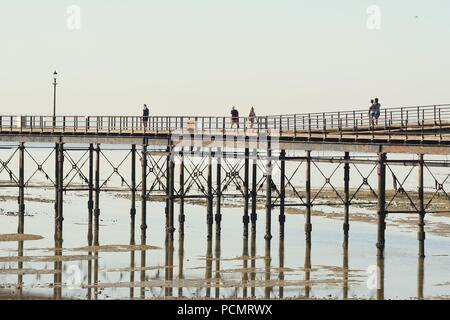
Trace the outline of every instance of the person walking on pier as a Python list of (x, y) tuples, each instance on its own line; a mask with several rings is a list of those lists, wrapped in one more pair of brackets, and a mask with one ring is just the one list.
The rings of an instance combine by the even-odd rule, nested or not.
[(250, 124), (250, 128), (253, 128), (254, 127), (254, 123), (256, 119), (256, 115), (254, 109), (254, 107), (252, 107), (249, 114), (248, 119), (248, 120)]
[(146, 104), (144, 104), (143, 115), (143, 121), (144, 129), (146, 129), (148, 125), (149, 114), (149, 110)]
[(239, 113), (233, 105), (231, 112), (231, 116), (232, 120), (231, 128), (233, 128), (235, 124), (239, 130)]
[(374, 100), (373, 98), (370, 102), (371, 106), (370, 104), (369, 113), (369, 121), (371, 126), (373, 126), (373, 119), (374, 111), (373, 113), (374, 105)]
[(374, 104), (373, 107), (373, 117), (375, 120), (375, 125), (378, 125), (378, 120), (380, 116), (381, 110), (381, 106), (378, 98), (375, 98)]

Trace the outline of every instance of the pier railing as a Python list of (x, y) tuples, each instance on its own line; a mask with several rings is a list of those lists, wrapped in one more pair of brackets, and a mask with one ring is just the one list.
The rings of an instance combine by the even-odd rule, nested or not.
[(233, 119), (229, 117), (181, 116), (151, 116), (147, 118), (139, 116), (49, 116), (19, 116), (15, 115), (7, 116), (0, 116), (0, 133), (19, 133), (102, 133), (113, 134), (158, 133), (171, 133), (181, 130), (195, 130), (207, 132), (233, 129), (258, 131), (263, 130), (269, 130), (284, 133), (336, 133), (391, 130), (402, 132), (410, 130), (423, 130), (435, 127), (438, 129), (450, 124), (450, 104), (438, 105), (382, 109), (377, 122), (373, 125), (368, 110), (358, 110), (318, 113), (294, 114), (263, 116), (256, 117), (253, 122), (247, 117), (241, 117)]

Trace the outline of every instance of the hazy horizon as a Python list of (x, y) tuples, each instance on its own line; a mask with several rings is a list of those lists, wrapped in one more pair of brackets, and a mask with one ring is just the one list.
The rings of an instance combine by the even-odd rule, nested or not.
[[(179, 0), (153, 1), (136, 0), (127, 2), (116, 0), (33, 1), (19, 0), (2, 3), (0, 13), (0, 34), (2, 41), (0, 84), (0, 102), (3, 114), (51, 114), (53, 103), (52, 72), (58, 70), (58, 114), (113, 114), (133, 115), (141, 113), (142, 104), (148, 103), (152, 115), (227, 115), (234, 104), (245, 116), (253, 105), (257, 114), (296, 113), (366, 108), (371, 97), (379, 97), (383, 107), (449, 103), (450, 61), (450, 19), (450, 2), (443, 0), (381, 1), (351, 0), (338, 2), (321, 0), (312, 2), (295, 0), (273, 1), (183, 1)], [(368, 29), (367, 22), (372, 15), (366, 11), (372, 5), (378, 6), (381, 14), (379, 31)], [(80, 29), (70, 29), (66, 23), (74, 14), (66, 11), (72, 4), (80, 9)]]

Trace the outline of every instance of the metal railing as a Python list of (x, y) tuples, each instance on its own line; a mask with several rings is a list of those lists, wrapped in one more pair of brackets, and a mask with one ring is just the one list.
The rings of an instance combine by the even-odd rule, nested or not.
[(121, 134), (172, 133), (176, 131), (194, 130), (206, 132), (211, 131), (222, 131), (234, 129), (257, 132), (261, 130), (268, 130), (282, 133), (330, 134), (335, 133), (362, 132), (367, 131), (372, 132), (385, 130), (403, 132), (411, 129), (424, 130), (430, 127), (440, 127), (450, 124), (450, 104), (438, 105), (382, 109), (377, 122), (373, 125), (368, 110), (357, 110), (337, 112), (274, 115), (256, 117), (253, 123), (246, 117), (233, 118), (229, 117), (157, 116), (151, 116), (147, 118), (136, 116), (19, 116), (0, 116), (0, 132), (5, 133), (11, 132), (18, 133), (94, 133)]

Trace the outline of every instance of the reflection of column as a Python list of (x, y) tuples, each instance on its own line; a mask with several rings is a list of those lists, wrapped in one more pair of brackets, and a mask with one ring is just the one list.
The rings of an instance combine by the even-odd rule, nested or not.
[(423, 300), (424, 298), (424, 261), (425, 261), (424, 257), (419, 257), (418, 262), (418, 298), (419, 300)]
[[(88, 263), (88, 282), (87, 295), (87, 299), (90, 300), (92, 299), (92, 287), (91, 289), (92, 282), (92, 258), (93, 254), (91, 250), (89, 250), (88, 253), (89, 258)], [(90, 246), (93, 244), (91, 243), (89, 246)]]
[(54, 291), (54, 299), (57, 300), (61, 300), (62, 296), (62, 239), (57, 238), (55, 241), (55, 248), (54, 277), (54, 285), (53, 283)]
[(174, 252), (173, 241), (171, 238), (171, 236), (170, 232), (167, 233), (170, 233), (166, 235), (166, 251), (165, 272), (165, 296), (168, 297), (173, 297), (173, 256)]
[(280, 283), (279, 288), (279, 298), (282, 299), (284, 298), (284, 252), (285, 254), (284, 245), (284, 239), (280, 239), (279, 246), (279, 279)]
[(265, 299), (270, 299), (270, 295), (272, 289), (270, 285), (271, 275), (271, 259), (270, 244), (270, 240), (266, 240), (265, 249)]
[(380, 300), (384, 300), (384, 275), (385, 271), (384, 264), (384, 256), (383, 258), (382, 256), (377, 258), (377, 273), (378, 271), (377, 278), (377, 299)]
[(23, 276), (22, 272), (23, 268), (23, 259), (24, 245), (24, 241), (18, 241), (18, 272), (19, 270), (18, 277), (18, 299), (20, 299), (22, 298), (23, 288), (24, 283), (23, 282)]
[[(184, 275), (183, 271), (184, 267), (184, 235), (181, 231), (179, 234), (179, 242), (178, 255), (179, 259), (178, 276), (180, 284), (183, 279), (184, 279)], [(183, 286), (179, 286), (178, 291), (178, 296), (179, 298), (183, 297)]]
[(215, 267), (215, 278), (216, 282), (215, 291), (215, 298), (218, 299), (220, 298), (220, 285), (221, 277), (220, 273), (221, 269), (220, 262), (221, 264), (221, 241), (220, 234), (216, 236), (215, 249), (215, 258), (216, 262)]
[(256, 234), (252, 229), (251, 238), (251, 253), (250, 257), (251, 261), (251, 271), (250, 276), (252, 284), (251, 287), (251, 298), (255, 298), (256, 295), (255, 291), (256, 267)]
[(146, 274), (145, 270), (146, 262), (146, 251), (143, 247), (141, 250), (141, 261), (140, 270), (141, 268), (140, 275), (140, 297), (141, 299), (145, 299), (145, 288)]
[(207, 243), (206, 265), (206, 272), (205, 276), (206, 284), (206, 297), (209, 298), (211, 297), (211, 289), (212, 269), (212, 259), (213, 261), (212, 252), (212, 240), (208, 240)]
[(249, 256), (248, 247), (248, 239), (244, 238), (243, 241), (243, 270), (242, 274), (243, 292), (243, 298), (246, 299), (248, 294), (248, 254)]
[(99, 252), (97, 248), (94, 252), (94, 299), (97, 300), (98, 300), (99, 288)]
[(310, 280), (311, 282), (311, 271), (312, 267), (311, 260), (311, 246), (306, 245), (305, 250), (305, 262), (304, 266), (305, 274), (305, 298), (309, 299), (310, 297), (311, 285)]
[(348, 293), (349, 289), (348, 285), (349, 275), (349, 267), (348, 262), (349, 264), (348, 253), (348, 246), (345, 246), (344, 244), (343, 253), (343, 299), (348, 299)]

